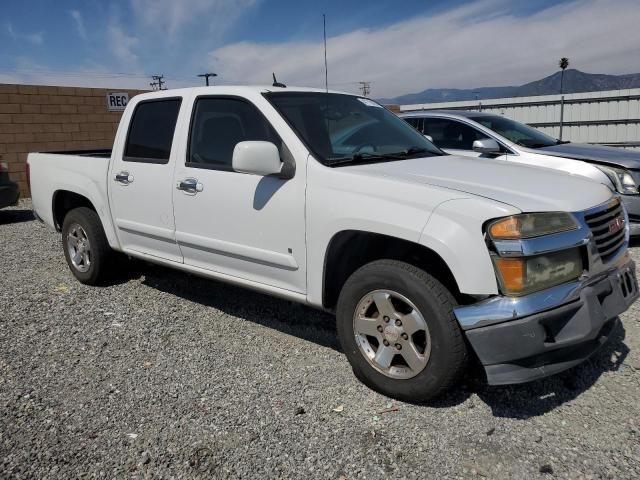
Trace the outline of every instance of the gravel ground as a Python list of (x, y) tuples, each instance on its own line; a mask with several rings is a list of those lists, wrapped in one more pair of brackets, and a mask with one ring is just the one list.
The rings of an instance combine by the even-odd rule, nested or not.
[[(0, 478), (335, 478), (640, 478), (640, 328), (637, 303), (623, 318), (611, 341), (587, 363), (556, 377), (517, 387), (489, 387), (473, 376), (447, 397), (429, 406), (403, 405), (371, 391), (357, 381), (337, 344), (332, 316), (245, 290), (156, 267), (133, 263), (127, 275), (109, 287), (86, 287), (75, 281), (64, 262), (59, 235), (33, 220), (26, 200), (15, 208), (0, 211)], [(640, 248), (632, 253), (640, 261)]]

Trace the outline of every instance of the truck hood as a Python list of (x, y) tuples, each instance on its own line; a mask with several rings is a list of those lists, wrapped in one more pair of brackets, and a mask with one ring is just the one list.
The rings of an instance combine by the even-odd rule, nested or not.
[(621, 166), (630, 169), (640, 169), (640, 152), (627, 149), (610, 147), (600, 145), (596, 145), (575, 143), (568, 143), (535, 149), (534, 152), (554, 156), (575, 159), (590, 162), (605, 163), (614, 166)]
[(560, 171), (491, 159), (447, 155), (379, 163), (341, 167), (357, 170), (363, 174), (387, 177), (406, 182), (418, 183), (440, 187), (490, 199), (510, 205), (524, 212), (549, 211), (580, 211), (604, 203), (614, 195), (609, 187), (581, 176), (571, 175)]

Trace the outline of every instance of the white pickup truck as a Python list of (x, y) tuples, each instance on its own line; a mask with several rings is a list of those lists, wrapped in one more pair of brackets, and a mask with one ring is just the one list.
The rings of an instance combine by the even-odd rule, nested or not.
[(619, 316), (639, 296), (634, 265), (628, 252), (628, 218), (618, 196), (605, 185), (561, 172), (487, 159), (447, 156), (405, 122), (368, 98), (303, 88), (219, 86), (154, 92), (133, 97), (123, 114), (112, 151), (50, 153), (32, 153), (28, 158), (34, 213), (62, 233), (62, 245), (69, 268), (81, 283), (101, 283), (117, 263), (111, 260), (117, 252), (301, 302), (336, 314), (339, 339), (357, 377), (369, 386), (392, 397), (417, 403), (436, 396), (454, 384), (469, 359), (482, 363), (490, 384), (518, 383), (553, 374), (582, 362), (604, 342)]

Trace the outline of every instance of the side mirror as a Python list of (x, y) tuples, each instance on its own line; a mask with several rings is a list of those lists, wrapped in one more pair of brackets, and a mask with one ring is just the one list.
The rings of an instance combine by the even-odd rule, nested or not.
[(265, 141), (244, 141), (237, 143), (233, 151), (232, 162), (233, 171), (263, 176), (278, 174), (281, 173), (283, 163), (281, 162), (279, 151), (275, 144)]
[(476, 140), (473, 142), (472, 147), (473, 151), (486, 154), (497, 154), (501, 153), (501, 148), (496, 140), (487, 138), (488, 139)]
[(429, 141), (433, 143), (433, 139), (430, 135), (424, 134), (424, 137)]

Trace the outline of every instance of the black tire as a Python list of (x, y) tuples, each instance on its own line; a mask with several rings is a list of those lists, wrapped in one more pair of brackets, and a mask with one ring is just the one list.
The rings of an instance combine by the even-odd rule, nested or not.
[[(365, 384), (371, 388), (390, 397), (410, 403), (422, 403), (441, 395), (455, 384), (463, 372), (467, 361), (467, 348), (457, 321), (452, 310), (457, 304), (452, 294), (436, 279), (424, 271), (409, 264), (393, 260), (378, 260), (363, 266), (350, 276), (343, 287), (338, 300), (336, 316), (339, 340), (356, 376)], [(354, 314), (361, 299), (373, 291), (384, 289), (397, 292), (411, 301), (419, 310), (427, 324), (431, 341), (430, 355), (423, 370), (411, 378), (401, 379), (393, 378), (382, 373), (372, 366), (361, 351), (355, 337), (353, 324)]]
[[(70, 269), (73, 274), (81, 283), (89, 285), (98, 285), (103, 283), (110, 277), (111, 271), (110, 264), (114, 253), (111, 249), (109, 245), (100, 220), (96, 212), (90, 208), (84, 207), (79, 207), (68, 212), (64, 219), (62, 230), (62, 244), (65, 258)], [(79, 225), (86, 233), (90, 248), (90, 263), (87, 271), (81, 271), (73, 264), (67, 244), (67, 239), (70, 229), (75, 225)]]

